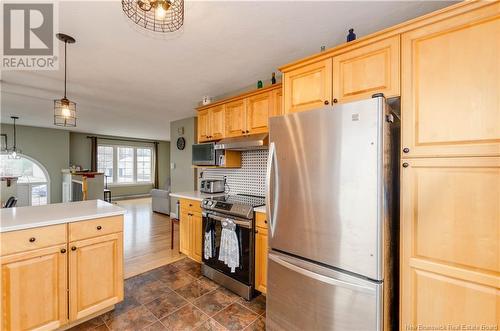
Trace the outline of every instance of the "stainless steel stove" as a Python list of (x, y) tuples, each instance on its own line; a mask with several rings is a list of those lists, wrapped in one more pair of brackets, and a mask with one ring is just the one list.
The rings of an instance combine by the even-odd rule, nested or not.
[[(252, 298), (254, 291), (254, 275), (255, 235), (254, 208), (265, 204), (265, 197), (252, 196), (250, 195), (224, 195), (226, 196), (207, 198), (202, 201), (203, 231), (203, 250), (202, 254), (203, 258), (202, 273), (207, 277), (238, 294), (248, 300)], [(229, 220), (236, 225), (235, 233), (238, 240), (239, 261), (239, 265), (233, 270), (222, 261), (219, 260), (219, 256), (223, 224)], [(212, 255), (208, 254), (205, 250), (207, 246), (211, 247)], [(209, 237), (213, 239), (206, 243), (206, 234), (210, 234)]]

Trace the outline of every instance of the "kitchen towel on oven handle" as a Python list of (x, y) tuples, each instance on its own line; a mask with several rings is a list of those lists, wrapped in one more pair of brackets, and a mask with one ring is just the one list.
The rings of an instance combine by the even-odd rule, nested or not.
[(209, 219), (206, 223), (204, 237), (205, 235), (204, 246), (204, 258), (208, 260), (209, 259), (214, 257), (216, 253), (215, 252), (215, 222)]
[(236, 224), (230, 219), (224, 219), (221, 223), (222, 227), (220, 243), (219, 252), (219, 261), (223, 262), (230, 268), (232, 273), (234, 273), (237, 266), (239, 266), (240, 255), (238, 238), (236, 232)]

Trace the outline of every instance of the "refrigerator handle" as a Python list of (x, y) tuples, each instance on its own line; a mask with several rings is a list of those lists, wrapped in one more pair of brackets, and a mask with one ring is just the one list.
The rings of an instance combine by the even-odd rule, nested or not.
[[(279, 185), (277, 184), (279, 179), (277, 169), (278, 171), (276, 160), (276, 148), (274, 142), (271, 142), (269, 146), (269, 151), (267, 164), (266, 179), (266, 211), (270, 229), (271, 233), (271, 238), (274, 234), (275, 224), (275, 215), (277, 208), (277, 199), (279, 192), (275, 190)], [(271, 174), (274, 169), (274, 186), (275, 187), (271, 188)], [(271, 192), (272, 188), (274, 192), (273, 197), (271, 197)]]
[(303, 275), (321, 282), (335, 286), (339, 286), (344, 288), (348, 288), (352, 290), (368, 293), (378, 292), (375, 288), (358, 284), (351, 283), (338, 279), (319, 274), (315, 272), (299, 267), (284, 260), (272, 254), (268, 254), (268, 258), (274, 262), (288, 269)]

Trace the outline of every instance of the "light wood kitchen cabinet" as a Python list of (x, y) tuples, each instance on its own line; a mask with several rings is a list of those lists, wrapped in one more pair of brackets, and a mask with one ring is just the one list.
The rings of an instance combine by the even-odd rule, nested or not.
[(233, 101), (226, 104), (226, 120), (225, 137), (234, 137), (241, 136), (246, 134), (246, 115), (247, 99), (242, 99), (240, 100)]
[(1, 330), (55, 330), (65, 325), (68, 321), (67, 304), (68, 297), (67, 288), (67, 243), (24, 252), (1, 257), (1, 289), (2, 295), (1, 300), (2, 315)]
[(198, 114), (198, 142), (217, 140), (224, 138), (225, 130), (225, 109), (224, 105), (220, 105), (214, 107), (199, 111)]
[(255, 289), (265, 294), (267, 291), (267, 264), (268, 242), (268, 232), (267, 225), (266, 214), (262, 213), (256, 213), (256, 222), (255, 245)]
[(400, 92), (400, 60), (399, 56), (400, 52), (400, 35), (396, 36), (362, 46), (338, 55), (333, 56), (333, 103), (342, 103), (360, 99), (370, 98), (374, 93), (384, 93), (385, 97), (399, 96)]
[(1, 331), (25, 330), (56, 330), (68, 324), (75, 325), (91, 315), (111, 308), (123, 299), (123, 216), (119, 215), (48, 226), (36, 227), (23, 230), (11, 231), (0, 234), (2, 249), (0, 253), (2, 302)]
[(285, 113), (301, 112), (318, 108), (330, 103), (332, 99), (332, 59), (328, 58), (323, 60), (302, 66), (284, 73), (283, 79), (284, 103)]
[(500, 319), (499, 301), (500, 291), (500, 157), (481, 158), (419, 158), (402, 160), (403, 164), (401, 178), (402, 191), (401, 200), (401, 285), (401, 325), (496, 325)]
[(271, 92), (266, 92), (249, 97), (247, 102), (246, 121), (246, 133), (249, 134), (264, 133), (268, 131), (268, 120), (269, 116), (273, 113), (273, 101)]
[(68, 243), (70, 248), (69, 267), (69, 311), (71, 320), (77, 320), (102, 310), (123, 300), (123, 250), (122, 233), (113, 233), (111, 234)]
[(193, 235), (192, 240), (193, 245), (192, 250), (192, 256), (195, 261), (202, 262), (202, 240), (203, 236), (202, 225), (202, 217), (201, 213), (197, 212), (193, 212), (191, 216), (191, 230)]
[(282, 93), (282, 84), (275, 84), (269, 86), (215, 102), (213, 105), (200, 107), (198, 109), (198, 142), (217, 140), (228, 137), (238, 137), (253, 134), (264, 133), (268, 132), (268, 119), (272, 116), (278, 116), (284, 114), (283, 110)]
[(499, 13), (500, 3), (491, 1), (490, 5), (428, 25), (402, 34), (402, 146), (405, 152), (402, 157), (449, 156), (500, 156), (500, 18)]
[(224, 138), (225, 134), (225, 105), (220, 105), (210, 109), (210, 139), (217, 140)]
[(202, 142), (209, 141), (209, 135), (210, 137), (209, 130), (209, 109), (205, 109), (207, 110), (200, 111), (198, 112), (197, 123), (197, 130), (198, 142)]
[(283, 98), (283, 91), (280, 87), (280, 89), (276, 89), (272, 91), (273, 102), (274, 104), (272, 110), (272, 111), (269, 116), (269, 117), (278, 116), (284, 115)]
[(179, 236), (179, 248), (180, 252), (188, 256), (190, 255), (190, 241), (191, 243), (190, 234), (190, 212), (187, 210), (181, 207), (180, 212)]
[(200, 201), (185, 199), (180, 199), (181, 218), (180, 219), (180, 251), (192, 259), (198, 262), (202, 262), (202, 219)]

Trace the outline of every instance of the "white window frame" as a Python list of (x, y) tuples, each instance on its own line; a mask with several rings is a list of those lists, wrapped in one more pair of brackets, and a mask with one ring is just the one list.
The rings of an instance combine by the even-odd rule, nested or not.
[[(111, 176), (110, 181), (107, 182), (108, 186), (113, 185), (115, 181), (115, 177), (116, 167), (115, 163), (116, 157), (116, 152), (115, 145), (105, 144), (98, 144), (98, 148), (99, 146), (104, 147), (111, 147), (113, 152), (112, 153), (113, 160), (112, 164), (113, 176)], [(97, 162), (99, 162), (99, 155), (97, 155)]]
[[(118, 186), (122, 187), (127, 186), (135, 186), (154, 185), (154, 166), (155, 152), (153, 147), (147, 146), (122, 145), (106, 144), (98, 144), (98, 146), (109, 147), (113, 147), (113, 174), (112, 181), (108, 183), (108, 187), (113, 187)], [(133, 182), (118, 182), (118, 148), (133, 148)], [(137, 181), (137, 149), (147, 149), (151, 150), (151, 181)]]

